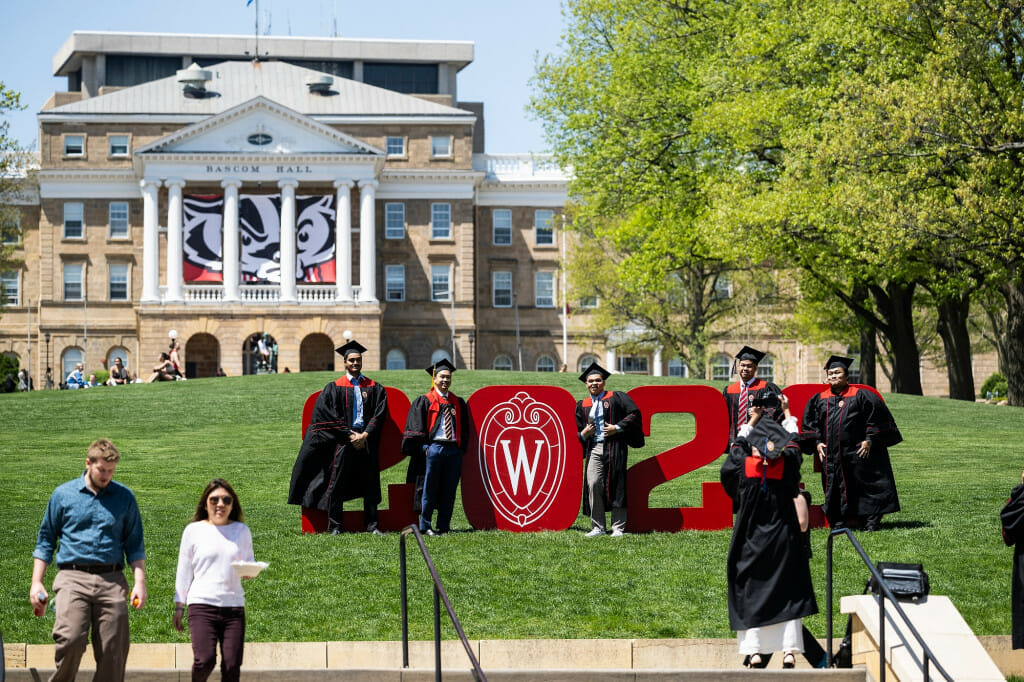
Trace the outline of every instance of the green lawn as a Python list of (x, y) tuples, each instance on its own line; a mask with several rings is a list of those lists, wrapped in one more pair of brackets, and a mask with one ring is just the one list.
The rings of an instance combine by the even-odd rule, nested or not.
[[(5, 642), (49, 643), (53, 616), (33, 618), (27, 598), (36, 533), (50, 492), (58, 484), (81, 474), (87, 445), (98, 437), (111, 437), (123, 454), (116, 478), (135, 490), (146, 529), (150, 604), (131, 616), (134, 642), (188, 641), (171, 627), (173, 580), (178, 542), (204, 484), (215, 475), (227, 478), (239, 492), (259, 558), (272, 567), (247, 585), (249, 641), (334, 640), (399, 640), (398, 535), (303, 536), (299, 532), (299, 510), (284, 503), (292, 465), (300, 444), (299, 422), (303, 400), (333, 377), (328, 372), (218, 379), (62, 392), (0, 395), (0, 497), (3, 501), (3, 540), (0, 553), (0, 628)], [(457, 532), (430, 541), (430, 550), (470, 638), (560, 638), (729, 637), (724, 566), (730, 532), (682, 532), (585, 540), (582, 516), (573, 530), (556, 533)], [(1011, 447), (1024, 431), (1024, 410), (893, 395), (886, 396), (906, 441), (891, 452), (904, 512), (888, 518), (885, 531), (858, 536), (874, 559), (923, 562), (931, 577), (933, 593), (949, 595), (978, 635), (1010, 633), (1010, 551), (1000, 540), (998, 512), (1024, 466)], [(581, 397), (584, 388), (570, 375), (459, 371), (452, 389), (464, 396), (489, 383), (557, 383)], [(654, 490), (651, 506), (699, 506), (699, 482), (717, 479), (720, 460)], [(638, 460), (690, 439), (694, 421), (688, 416), (656, 415), (647, 448), (632, 455)], [(411, 563), (411, 637), (431, 638), (430, 591), (423, 564)], [(837, 593), (861, 592), (867, 573), (848, 545), (837, 553)], [(429, 379), (422, 371), (374, 372), (373, 377), (414, 397), (428, 388)], [(816, 531), (813, 567), (820, 604), (824, 608), (824, 529)], [(615, 376), (609, 389), (672, 381), (663, 378)], [(405, 462), (381, 474), (385, 483), (404, 481)], [(805, 461), (806, 486), (820, 499), (820, 483)], [(824, 637), (824, 618), (820, 615), (806, 621), (811, 630)], [(469, 529), (457, 503), (454, 529)]]

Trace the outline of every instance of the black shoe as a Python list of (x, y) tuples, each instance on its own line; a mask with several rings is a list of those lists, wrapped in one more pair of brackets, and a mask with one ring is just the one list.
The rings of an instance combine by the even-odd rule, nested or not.
[(795, 668), (795, 655), (792, 653), (786, 653), (783, 659), (782, 667), (785, 669), (790, 669)]
[(869, 532), (879, 531), (882, 517), (879, 513), (874, 515), (870, 515), (866, 517), (866, 521), (864, 527), (864, 531)]
[(761, 654), (757, 653), (750, 656), (750, 667), (757, 669), (762, 669), (767, 667), (769, 661), (764, 658)]

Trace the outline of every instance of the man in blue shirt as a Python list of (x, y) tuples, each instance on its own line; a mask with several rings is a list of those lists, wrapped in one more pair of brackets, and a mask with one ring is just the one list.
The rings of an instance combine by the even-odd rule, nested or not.
[(145, 558), (142, 523), (135, 497), (130, 489), (112, 480), (121, 454), (110, 440), (100, 438), (89, 447), (84, 475), (59, 486), (51, 496), (41, 525), (35, 550), (30, 598), (35, 614), (42, 615), (49, 597), (42, 582), (55, 551), (59, 570), (53, 581), (56, 616), (52, 634), (55, 644), (56, 671), (50, 680), (56, 682), (75, 679), (88, 639), (90, 627), (96, 664), (95, 680), (119, 682), (123, 680), (129, 644), (129, 628), (126, 598), (129, 588), (123, 572), (125, 562), (131, 565), (135, 579), (129, 601), (139, 610), (146, 603)]

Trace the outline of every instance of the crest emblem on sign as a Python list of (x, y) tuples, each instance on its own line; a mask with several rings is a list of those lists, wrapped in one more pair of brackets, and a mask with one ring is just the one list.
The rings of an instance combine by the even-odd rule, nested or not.
[(523, 528), (543, 517), (556, 498), (566, 471), (566, 435), (561, 422), (551, 407), (535, 400), (527, 393), (520, 391), (508, 400), (493, 406), (481, 422), (478, 454), (480, 470), (487, 473), (483, 477), (486, 493), (496, 513), (512, 525)]

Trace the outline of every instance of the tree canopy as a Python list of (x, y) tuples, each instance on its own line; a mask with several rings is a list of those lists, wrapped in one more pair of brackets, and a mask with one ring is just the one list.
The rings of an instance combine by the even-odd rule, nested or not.
[[(1024, 404), (1024, 304), (1021, 153), (1024, 148), (1024, 26), (1021, 3), (974, 0), (883, 0), (867, 5), (849, 0), (731, 0), (569, 0), (562, 53), (539, 61), (533, 109), (542, 120), (558, 160), (576, 173), (571, 189), (594, 269), (600, 254), (609, 288), (632, 292), (636, 309), (643, 309), (642, 297), (690, 300), (705, 283), (680, 277), (682, 265), (711, 264), (714, 272), (747, 272), (764, 263), (793, 270), (787, 275), (816, 306), (829, 297), (860, 319), (887, 356), (893, 390), (920, 394), (920, 356), (914, 312), (926, 304), (943, 343), (952, 397), (973, 398), (968, 325), (972, 300), (1002, 299), (1006, 313), (994, 312), (1012, 404)], [(710, 316), (698, 331), (688, 310), (675, 317), (636, 315), (674, 345), (698, 344), (721, 326)], [(741, 305), (764, 304), (749, 297)]]

